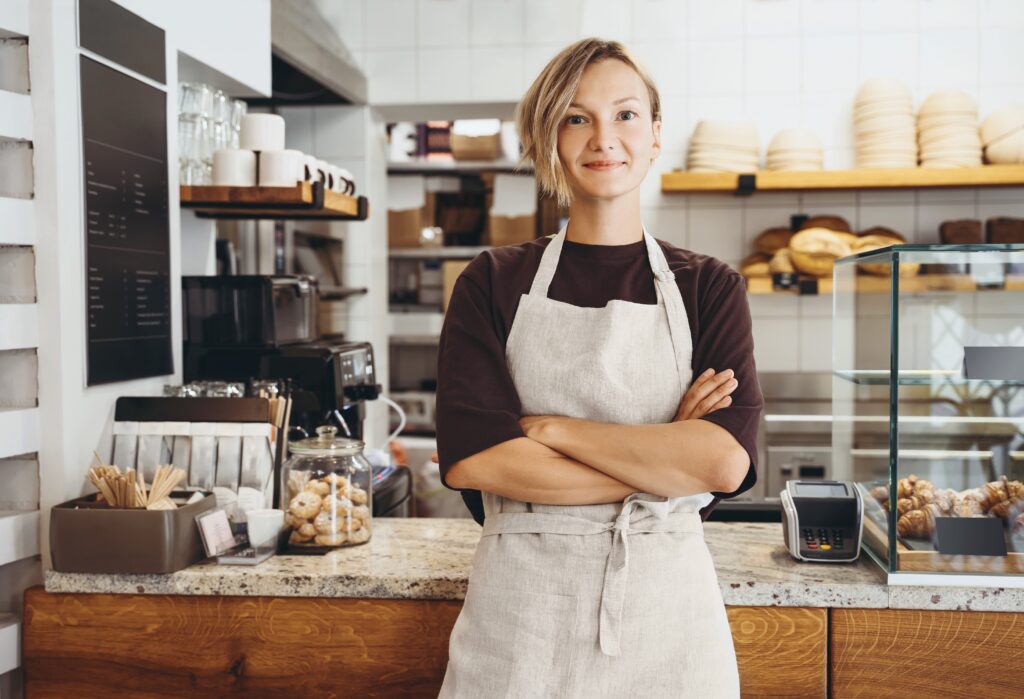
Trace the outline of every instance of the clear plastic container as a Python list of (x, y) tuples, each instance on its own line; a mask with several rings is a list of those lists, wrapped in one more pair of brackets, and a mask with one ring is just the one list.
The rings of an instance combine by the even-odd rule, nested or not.
[(363, 455), (363, 441), (337, 437), (337, 428), (330, 426), (317, 427), (317, 437), (294, 442), (290, 446), (291, 457), (282, 469), (282, 509), (286, 510), (285, 522), (290, 527), (289, 550), (295, 553), (321, 553), (337, 548), (365, 543), (371, 538), (372, 476), (371, 465)]

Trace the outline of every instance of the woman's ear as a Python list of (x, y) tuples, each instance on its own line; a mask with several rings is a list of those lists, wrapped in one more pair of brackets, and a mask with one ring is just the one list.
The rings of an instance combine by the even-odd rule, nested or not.
[(660, 155), (661, 147), (661, 130), (662, 122), (659, 120), (653, 122), (653, 130), (654, 140), (652, 149), (653, 153), (652, 162)]

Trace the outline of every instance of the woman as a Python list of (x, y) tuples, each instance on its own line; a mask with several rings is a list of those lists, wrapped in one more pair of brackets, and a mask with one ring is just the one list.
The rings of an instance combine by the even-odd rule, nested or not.
[(654, 84), (620, 43), (588, 39), (566, 48), (548, 64), (523, 98), (516, 113), (520, 137), (541, 187), (569, 204), (570, 222), (557, 236), (486, 251), (469, 265), (454, 288), (441, 338), (437, 406), (439, 461), (445, 485), (459, 489), (483, 527), (463, 608), (453, 630), (442, 697), (738, 697), (739, 687), (732, 639), (712, 562), (702, 537), (701, 510), (754, 484), (755, 435), (762, 402), (753, 363), (749, 313), (742, 278), (722, 262), (654, 240), (641, 225), (639, 187), (660, 149), (660, 101)]

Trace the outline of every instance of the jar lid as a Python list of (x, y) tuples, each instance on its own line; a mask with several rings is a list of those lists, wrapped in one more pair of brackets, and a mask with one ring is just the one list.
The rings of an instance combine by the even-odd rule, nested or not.
[(342, 437), (337, 437), (337, 427), (325, 425), (316, 428), (317, 436), (290, 443), (288, 448), (294, 454), (331, 457), (336, 456), (349, 456), (361, 453), (364, 447), (363, 441)]

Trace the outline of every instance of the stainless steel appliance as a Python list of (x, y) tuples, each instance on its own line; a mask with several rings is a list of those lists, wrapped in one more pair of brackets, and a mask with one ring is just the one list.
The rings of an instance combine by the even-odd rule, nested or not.
[(183, 293), (184, 336), (186, 344), (209, 346), (281, 346), (318, 340), (318, 291), (316, 277), (302, 275), (278, 276), (241, 275), (237, 276), (186, 276), (182, 278)]

